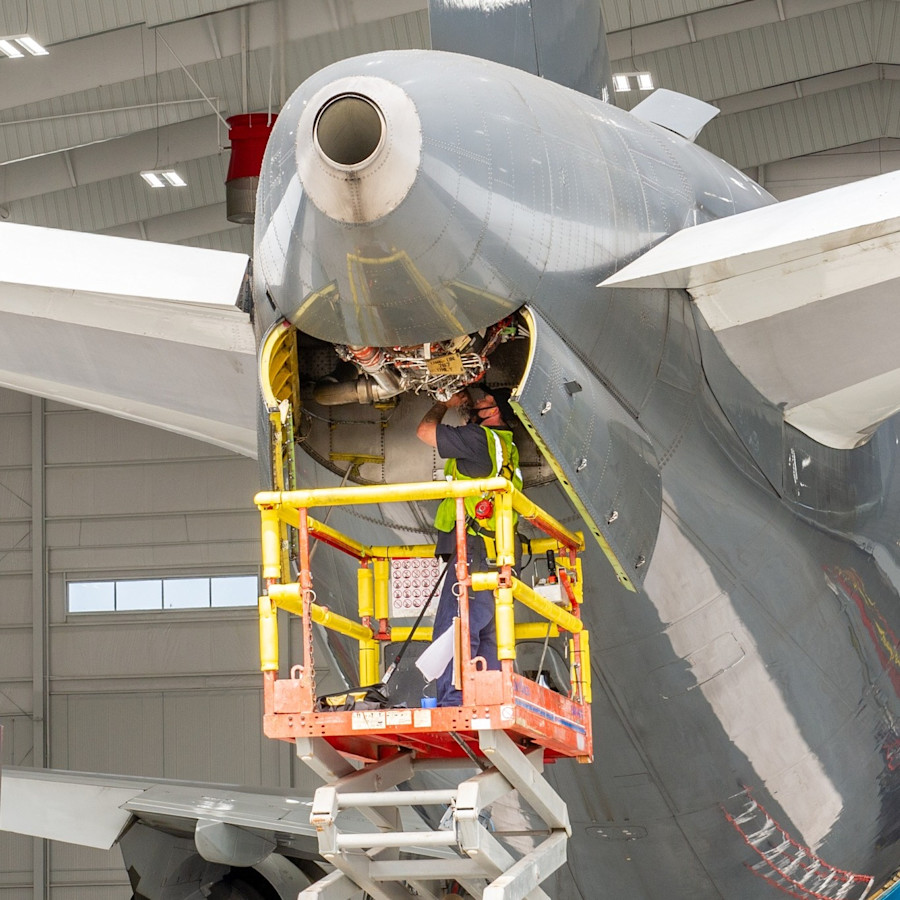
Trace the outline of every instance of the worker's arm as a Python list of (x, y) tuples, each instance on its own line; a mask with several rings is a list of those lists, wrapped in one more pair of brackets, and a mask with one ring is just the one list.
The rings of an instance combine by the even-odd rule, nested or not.
[(416, 434), (419, 439), (431, 447), (436, 447), (437, 441), (436, 435), (437, 427), (441, 422), (449, 407), (446, 402), (438, 401), (432, 407), (424, 416), (418, 426)]
[(425, 415), (417, 427), (417, 437), (429, 446), (437, 448), (437, 427), (442, 421), (448, 409), (452, 407), (460, 407), (469, 403), (469, 398), (466, 391), (462, 391), (450, 397), (448, 401), (437, 401)]

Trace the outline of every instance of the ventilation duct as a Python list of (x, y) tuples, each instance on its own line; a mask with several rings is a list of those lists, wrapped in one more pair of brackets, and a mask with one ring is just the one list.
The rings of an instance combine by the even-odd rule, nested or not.
[(240, 224), (252, 224), (254, 220), (255, 202), (264, 151), (277, 115), (260, 112), (230, 116), (228, 120), (231, 155), (226, 180), (226, 207), (228, 220)]

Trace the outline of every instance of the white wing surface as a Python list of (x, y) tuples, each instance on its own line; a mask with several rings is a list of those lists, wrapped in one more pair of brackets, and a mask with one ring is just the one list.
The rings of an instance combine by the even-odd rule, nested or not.
[(681, 288), (689, 292), (728, 356), (751, 383), (773, 404), (783, 406), (786, 421), (825, 445), (846, 450), (865, 442), (879, 423), (900, 409), (900, 269), (900, 173), (891, 173), (686, 229), (675, 234), (603, 282), (603, 286)]
[(315, 830), (309, 823), (310, 800), (270, 790), (133, 777), (4, 767), (0, 784), (0, 831), (7, 831), (104, 849), (113, 847), (127, 826), (136, 820), (161, 828), (193, 833), (196, 821), (219, 822), (260, 834), (267, 834), (277, 828), (282, 845), (314, 851)]
[(250, 456), (256, 455), (256, 348), (249, 316), (234, 305), (240, 297), (248, 262), (246, 255), (4, 223), (0, 225), (0, 386), (104, 412), (183, 434)]

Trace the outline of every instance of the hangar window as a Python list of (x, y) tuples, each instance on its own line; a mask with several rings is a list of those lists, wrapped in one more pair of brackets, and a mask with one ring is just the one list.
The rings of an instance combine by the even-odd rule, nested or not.
[(146, 611), (155, 610), (241, 607), (256, 606), (259, 592), (257, 575), (230, 575), (224, 576), (110, 580), (96, 581), (70, 581), (67, 585), (67, 609), (69, 613)]

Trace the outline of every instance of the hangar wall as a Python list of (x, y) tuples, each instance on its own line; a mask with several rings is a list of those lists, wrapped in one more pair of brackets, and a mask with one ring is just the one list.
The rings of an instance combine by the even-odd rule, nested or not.
[(900, 169), (900, 138), (879, 138), (873, 140), (821, 152), (786, 159), (747, 169), (747, 174), (763, 186), (779, 200), (786, 200)]
[[(126, 421), (0, 389), (0, 721), (4, 726), (2, 763), (252, 785), (289, 786), (293, 776), (290, 749), (262, 737), (255, 608), (66, 614), (66, 581), (146, 576), (248, 574), (258, 573), (258, 516), (251, 502), (259, 481), (255, 462), (199, 442)], [(131, 896), (120, 855), (4, 834), (0, 835), (0, 900), (36, 897), (57, 900), (128, 900)]]

